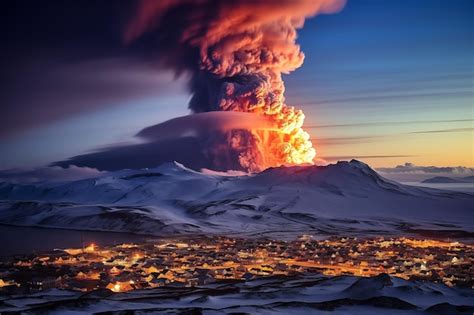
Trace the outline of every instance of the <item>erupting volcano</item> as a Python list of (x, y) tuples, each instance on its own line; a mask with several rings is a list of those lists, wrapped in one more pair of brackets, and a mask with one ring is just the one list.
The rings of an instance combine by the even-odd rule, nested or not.
[(207, 135), (206, 155), (221, 169), (228, 159), (237, 159), (242, 168), (251, 172), (257, 172), (269, 167), (291, 164), (312, 163), (316, 153), (308, 133), (302, 129), (305, 117), (303, 112), (285, 103), (282, 75), (291, 72), (302, 65), (304, 56), (296, 42), (298, 28), (302, 27), (306, 17), (337, 11), (343, 6), (344, 0), (318, 0), (242, 1), (238, 2), (211, 0), (194, 1), (190, 0), (144, 1), (140, 2), (136, 14), (127, 27), (124, 37), (127, 43), (135, 43), (143, 38), (152, 39), (157, 47), (157, 58), (161, 65), (175, 70), (178, 75), (184, 72), (191, 74), (189, 85), (192, 95), (189, 106), (193, 113), (216, 111), (246, 112), (264, 116), (277, 126), (277, 130), (268, 130), (261, 128), (224, 130)]

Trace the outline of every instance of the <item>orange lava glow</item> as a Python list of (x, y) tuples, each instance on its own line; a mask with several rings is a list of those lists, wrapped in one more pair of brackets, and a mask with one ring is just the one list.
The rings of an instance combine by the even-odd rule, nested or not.
[[(302, 129), (303, 122), (305, 117), (303, 112), (282, 104), (276, 108), (263, 112), (264, 115), (275, 121), (280, 131), (259, 129), (250, 131), (256, 140), (256, 151), (260, 153), (261, 157), (255, 165), (255, 156), (249, 159), (247, 155), (241, 155), (239, 160), (242, 165), (250, 171), (259, 171), (271, 167), (296, 164), (312, 164), (316, 155), (316, 151), (310, 139), (310, 135)], [(239, 146), (243, 144), (240, 138), (241, 134), (237, 133), (231, 133), (232, 140), (231, 142), (233, 146)]]

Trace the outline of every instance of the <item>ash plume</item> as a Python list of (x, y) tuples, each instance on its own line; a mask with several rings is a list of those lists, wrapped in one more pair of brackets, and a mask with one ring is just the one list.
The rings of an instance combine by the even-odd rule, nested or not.
[(252, 172), (257, 172), (268, 167), (289, 164), (311, 163), (316, 154), (308, 134), (301, 128), (305, 117), (303, 112), (285, 104), (283, 74), (288, 73), (301, 66), (304, 56), (296, 42), (297, 35), (296, 30), (303, 26), (305, 18), (321, 13), (336, 12), (344, 6), (344, 0), (259, 0), (234, 1), (212, 0), (141, 0), (135, 14), (125, 30), (124, 39), (129, 44), (140, 45), (140, 41), (154, 42), (158, 63), (174, 70), (177, 74), (190, 73), (189, 87), (192, 94), (188, 107), (195, 113), (218, 111), (248, 112), (268, 117), (277, 126), (277, 130), (254, 130), (250, 128), (223, 131), (214, 137), (208, 149), (216, 154), (221, 150), (232, 150), (238, 154), (238, 160), (242, 169)]

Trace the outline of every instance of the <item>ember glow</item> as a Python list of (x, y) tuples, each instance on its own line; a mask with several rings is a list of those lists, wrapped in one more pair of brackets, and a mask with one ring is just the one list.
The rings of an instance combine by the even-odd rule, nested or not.
[(297, 35), (296, 30), (303, 26), (305, 18), (321, 13), (328, 13), (340, 10), (344, 4), (343, 0), (293, 1), (216, 1), (212, 0), (198, 1), (183, 0), (167, 1), (146, 1), (141, 1), (136, 13), (125, 33), (125, 38), (128, 43), (139, 41), (141, 37), (155, 36), (160, 60), (165, 66), (170, 67), (179, 74), (184, 71), (191, 73), (189, 88), (193, 94), (188, 107), (195, 113), (214, 111), (229, 111), (253, 113), (270, 118), (279, 130), (241, 129), (219, 132), (210, 139), (208, 154), (219, 157), (223, 150), (231, 152), (244, 170), (257, 172), (269, 167), (290, 164), (312, 163), (316, 153), (308, 133), (302, 129), (305, 116), (302, 111), (286, 104), (284, 96), (285, 89), (282, 75), (291, 72), (302, 65), (304, 56), (296, 42)]

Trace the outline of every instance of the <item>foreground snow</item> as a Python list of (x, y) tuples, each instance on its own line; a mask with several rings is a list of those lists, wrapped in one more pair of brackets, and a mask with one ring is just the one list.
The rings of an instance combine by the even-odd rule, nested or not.
[(177, 163), (166, 164), (154, 169), (138, 170), (125, 170), (103, 174), (95, 178), (62, 183), (13, 184), (9, 183), (0, 183), (0, 223), (33, 226), (62, 227), (80, 229), (122, 231), (146, 234), (193, 233), (244, 233), (249, 235), (266, 234), (274, 235), (311, 233), (326, 234), (371, 234), (419, 232), (427, 233), (432, 230), (452, 236), (471, 236), (474, 231), (474, 195), (408, 186), (385, 179), (363, 163), (354, 160), (327, 166), (305, 166), (273, 168), (252, 176), (223, 176), (219, 174), (194, 172)]
[(351, 276), (329, 277), (318, 275), (306, 275), (295, 277), (273, 277), (245, 282), (226, 282), (192, 288), (186, 287), (165, 287), (156, 289), (131, 291), (127, 293), (113, 293), (108, 290), (101, 290), (85, 293), (56, 290), (21, 296), (4, 295), (0, 297), (0, 312), (10, 311), (41, 312), (52, 314), (85, 314), (105, 312), (109, 314), (122, 314), (127, 311), (143, 314), (221, 314), (239, 313), (260, 314), (417, 314), (425, 313), (446, 314), (471, 314), (474, 310), (474, 295), (472, 289), (452, 288), (439, 284), (405, 280), (382, 274), (371, 278), (360, 278)]

